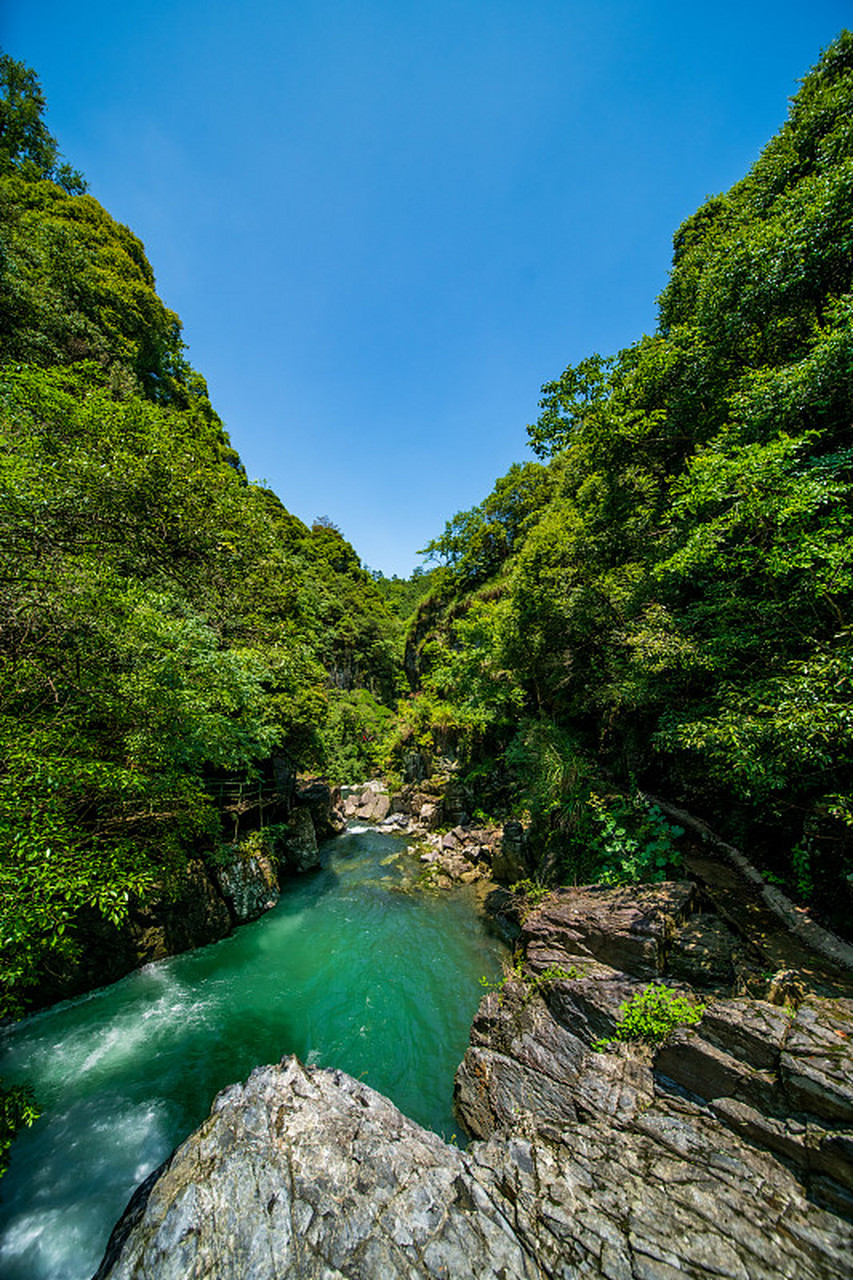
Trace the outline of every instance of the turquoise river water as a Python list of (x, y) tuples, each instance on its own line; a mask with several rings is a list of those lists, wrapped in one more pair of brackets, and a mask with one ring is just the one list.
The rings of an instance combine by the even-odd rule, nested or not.
[(435, 895), (410, 888), (417, 867), (405, 852), (405, 841), (367, 828), (353, 828), (327, 846), (324, 869), (288, 884), (274, 910), (215, 945), (148, 966), (113, 985), (32, 1016), (0, 1034), (0, 1076), (33, 1084), (44, 1116), (14, 1144), (10, 1169), (0, 1183), (0, 1274), (7, 1280), (88, 1280), (97, 1267), (110, 1231), (136, 1185), (206, 1116), (215, 1093), (227, 1084), (245, 1078), (254, 1066), (294, 1052), (307, 1063), (340, 1067), (386, 1094), (412, 1119), (449, 1137), (459, 1130), (452, 1114), (452, 1077), (466, 1047), (470, 1023), (482, 992), (478, 978), (498, 976), (504, 948), (485, 928), (470, 890)]

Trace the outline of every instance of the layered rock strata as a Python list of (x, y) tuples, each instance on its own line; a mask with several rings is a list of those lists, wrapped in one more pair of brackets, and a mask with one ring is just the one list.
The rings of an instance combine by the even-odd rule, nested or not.
[[(561, 891), (529, 911), (521, 923), (522, 954), (509, 980), (483, 1000), (457, 1080), (457, 1108), (476, 1140), (465, 1153), (417, 1127), (366, 1086), (339, 1073), (304, 1068), (294, 1059), (256, 1071), (247, 1083), (220, 1094), (207, 1121), (139, 1191), (113, 1237), (97, 1280), (145, 1280), (303, 1277), (320, 1280), (413, 1280), (417, 1277), (648, 1280), (724, 1277), (754, 1280), (847, 1280), (853, 1253), (853, 996), (845, 976), (826, 967), (802, 975), (764, 973), (764, 997), (740, 993), (755, 985), (757, 956), (710, 911), (692, 883), (628, 890), (594, 889)], [(664, 977), (671, 984), (676, 966), (683, 995), (698, 1000), (683, 978), (692, 977), (707, 1008), (698, 1026), (681, 1028), (661, 1047), (615, 1043), (596, 1053), (594, 1043), (613, 1035), (626, 999)]]

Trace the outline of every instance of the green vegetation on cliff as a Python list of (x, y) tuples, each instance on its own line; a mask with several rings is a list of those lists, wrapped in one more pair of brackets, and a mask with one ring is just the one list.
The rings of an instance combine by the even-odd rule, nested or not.
[(340, 532), (323, 520), (309, 528), (287, 512), (273, 493), (249, 483), (199, 376), (186, 361), (178, 317), (161, 303), (141, 243), (87, 194), (81, 177), (62, 163), (42, 120), (44, 101), (32, 71), (2, 56), (0, 112), (0, 1012), (17, 1008), (27, 988), (71, 950), (81, 911), (120, 922), (132, 900), (177, 884), (189, 854), (216, 841), (220, 823), (210, 779), (226, 770), (248, 777), (274, 753), (304, 767), (376, 765), (368, 734), (396, 693), (396, 622), (378, 588)]
[(850, 871), (853, 822), (853, 503), (853, 36), (843, 32), (803, 83), (785, 124), (741, 183), (708, 201), (676, 231), (671, 276), (660, 300), (658, 329), (609, 359), (592, 354), (543, 388), (542, 413), (528, 435), (544, 466), (514, 467), (480, 506), (456, 516), (426, 550), (444, 560), (443, 577), (411, 626), (408, 666), (418, 670), (418, 709), (406, 708), (409, 740), (428, 737), (477, 766), (490, 759), (513, 765), (517, 803), (528, 807), (571, 877), (601, 834), (593, 798), (599, 771), (624, 788), (632, 779), (688, 801), (769, 859), (782, 876), (833, 897), (841, 874)]
[[(160, 301), (142, 245), (89, 195), (43, 125), (43, 98), (32, 71), (0, 59), (0, 981), (9, 1008), (71, 945), (81, 911), (120, 920), (132, 899), (177, 883), (190, 853), (218, 838), (212, 777), (232, 770), (250, 778), (272, 754), (352, 780), (418, 753), (456, 756), (469, 771), (476, 808), (528, 811), (552, 871), (565, 877), (661, 875), (674, 856), (672, 830), (637, 788), (685, 800), (764, 857), (789, 883), (829, 898), (850, 866), (853, 823), (853, 643), (849, 632), (853, 591), (853, 278), (853, 36), (843, 33), (804, 82), (785, 125), (741, 183), (708, 202), (679, 228), (656, 331), (611, 358), (592, 354), (543, 388), (542, 415), (528, 430), (537, 461), (514, 465), (480, 504), (454, 517), (425, 550), (439, 564), (405, 582), (367, 571), (339, 530), (325, 517), (309, 528), (246, 476), (198, 373), (188, 365), (178, 318)], [(404, 675), (411, 690), (391, 715)]]

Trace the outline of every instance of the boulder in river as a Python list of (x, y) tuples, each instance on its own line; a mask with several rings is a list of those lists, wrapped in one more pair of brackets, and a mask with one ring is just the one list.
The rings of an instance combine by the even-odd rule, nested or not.
[(388, 1100), (343, 1073), (305, 1068), (292, 1056), (279, 1065), (256, 1069), (245, 1084), (230, 1087), (216, 1098), (209, 1118), (138, 1191), (112, 1237), (96, 1280), (161, 1280), (299, 1277), (303, 1280), (391, 1280), (420, 1276), (452, 1277), (456, 1280), (533, 1280), (541, 1274), (511, 1227), (513, 1208), (465, 1154), (405, 1118)]

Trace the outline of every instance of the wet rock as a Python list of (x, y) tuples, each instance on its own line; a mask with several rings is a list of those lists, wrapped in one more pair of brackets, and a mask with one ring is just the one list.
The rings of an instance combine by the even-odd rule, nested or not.
[[(729, 1276), (748, 1280), (846, 1280), (853, 1248), (853, 1167), (851, 999), (808, 993), (796, 1010), (732, 994), (711, 1001), (700, 1024), (676, 1029), (662, 1045), (612, 1043), (598, 1053), (595, 1042), (612, 1035), (626, 1001), (663, 973), (694, 899), (691, 884), (669, 884), (631, 890), (591, 888), (556, 893), (528, 913), (522, 924), (525, 953), (505, 982), (482, 1001), (455, 1085), (458, 1115), (478, 1140), (464, 1154), (406, 1121), (387, 1101), (340, 1073), (304, 1069), (292, 1058), (221, 1094), (210, 1118), (137, 1198), (113, 1240), (98, 1280), (302, 1276), (362, 1280), (426, 1276), (638, 1280)], [(431, 866), (437, 872), (459, 852), (436, 848)], [(517, 912), (519, 899), (504, 892), (495, 909)]]
[(290, 873), (299, 873), (314, 869), (320, 866), (319, 848), (313, 819), (309, 808), (297, 806), (294, 810), (281, 835), (281, 857), (284, 871)]
[(277, 859), (271, 847), (257, 833), (252, 841), (233, 848), (233, 855), (230, 860), (212, 869), (212, 874), (236, 921), (240, 923), (257, 919), (277, 902), (279, 894), (279, 884), (277, 870)]
[(134, 961), (132, 967), (213, 942), (230, 933), (232, 923), (227, 906), (217, 891), (204, 864), (199, 861), (189, 863), (177, 897), (148, 900), (144, 906), (133, 909), (124, 929), (131, 940), (134, 952)]

